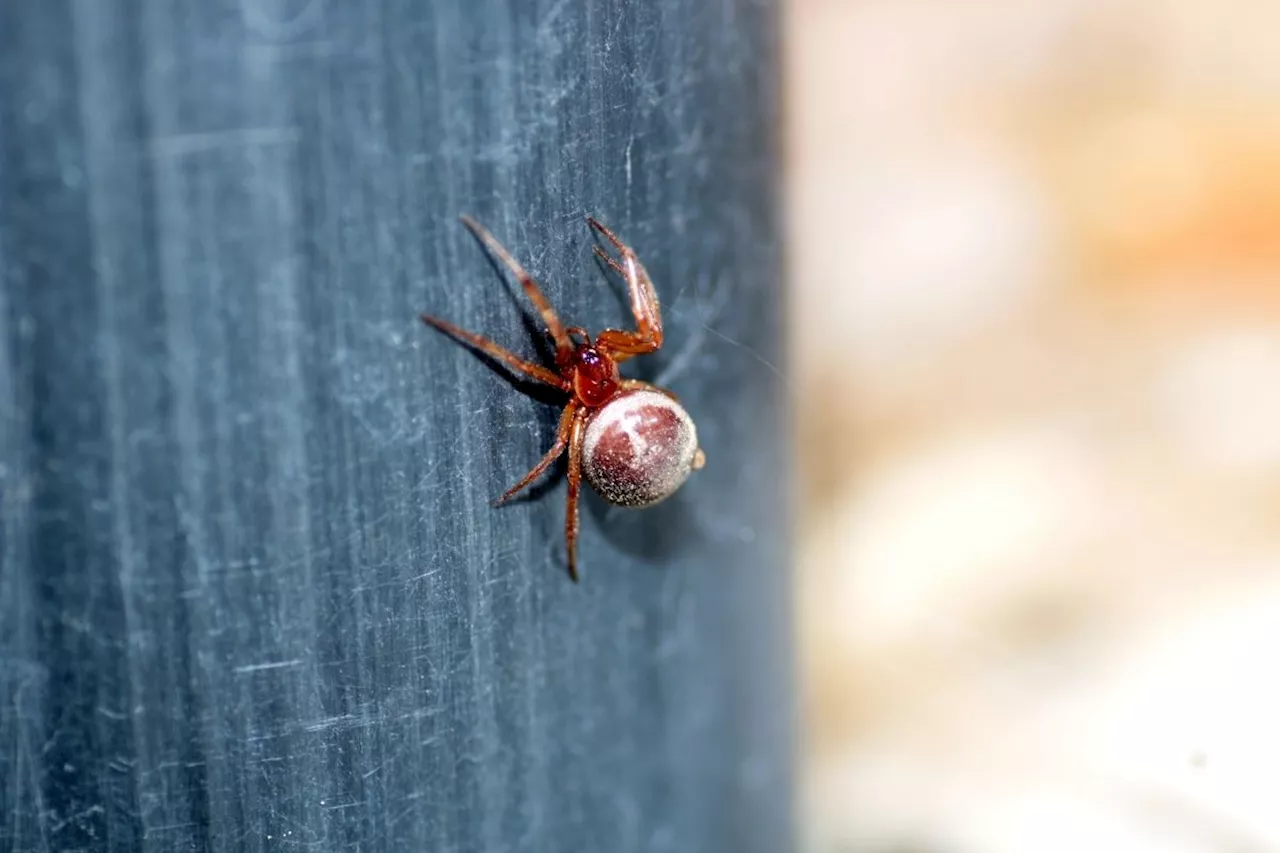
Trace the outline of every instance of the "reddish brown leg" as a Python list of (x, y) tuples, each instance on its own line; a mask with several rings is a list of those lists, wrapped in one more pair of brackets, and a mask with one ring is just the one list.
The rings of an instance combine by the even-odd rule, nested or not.
[(573, 348), (563, 325), (548, 300), (532, 277), (498, 241), (489, 231), (468, 215), (461, 215), (460, 220), (478, 238), (509, 268), (519, 281), (526, 295), (540, 314), (555, 343), (557, 362), (562, 364), (572, 352)]
[(611, 256), (599, 246), (594, 246), (593, 249), (595, 255), (608, 265), (617, 273), (625, 279), (627, 275), (627, 271)]
[(448, 322), (422, 313), (419, 318), (426, 324), (467, 344), (524, 375), (565, 391), (571, 391), (571, 384), (549, 369), (523, 359), (482, 336), (462, 329)]
[(663, 340), (663, 331), (658, 297), (647, 272), (633, 251), (619, 240), (613, 232), (592, 217), (588, 217), (587, 223), (610, 242), (622, 257), (621, 263), (611, 258), (600, 247), (595, 247), (596, 254), (608, 263), (610, 267), (627, 280), (632, 312), (637, 324), (637, 330), (633, 332), (615, 329), (606, 329), (599, 334), (596, 341), (614, 354), (617, 361), (623, 361), (633, 356), (652, 352), (660, 348)]
[(562, 414), (559, 424), (556, 439), (552, 446), (537, 464), (517, 483), (510, 488), (492, 503), (494, 507), (500, 506), (528, 486), (550, 467), (563, 452), (568, 443), (570, 433), (578, 407), (576, 401), (570, 401)]
[(579, 409), (572, 424), (569, 445), (568, 478), (568, 488), (565, 527), (565, 534), (568, 568), (571, 579), (576, 583), (578, 579), (576, 564), (576, 545), (579, 529), (579, 498), (581, 479), (581, 459), (582, 445), (587, 409)]
[(628, 378), (621, 378), (619, 381), (619, 388), (624, 391), (646, 390), (656, 392), (664, 395), (677, 402), (681, 402), (676, 394), (665, 388), (640, 380)]

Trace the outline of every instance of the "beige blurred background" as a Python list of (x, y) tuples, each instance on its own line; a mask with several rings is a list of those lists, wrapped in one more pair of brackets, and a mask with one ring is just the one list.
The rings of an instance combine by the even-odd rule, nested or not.
[(1275, 0), (789, 0), (786, 32), (794, 389), (802, 482), (798, 529), (806, 758), (802, 807), (806, 850), (899, 853), (1109, 851), (1280, 851), (1280, 3)]

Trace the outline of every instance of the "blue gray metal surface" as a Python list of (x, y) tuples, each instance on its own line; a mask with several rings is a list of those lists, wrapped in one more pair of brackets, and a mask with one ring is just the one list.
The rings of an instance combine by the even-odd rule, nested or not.
[[(779, 317), (775, 8), (754, 0), (338, 2), (334, 0), (47, 0), (4, 3), (0, 21), (0, 850), (779, 851), (789, 847), (791, 707), (784, 513)], [(583, 214), (595, 213), (637, 248), (665, 299), (668, 346), (634, 365), (642, 378), (667, 380), (695, 417), (710, 461), (671, 502), (643, 512), (612, 509), (590, 494), (584, 504), (580, 586), (564, 575), (562, 479), (502, 511), (487, 502), (529, 468), (553, 438), (557, 409), (527, 398), (473, 356), (416, 323), (427, 309), (530, 355), (538, 351), (517, 295), (455, 219), (473, 212), (537, 274), (566, 320), (595, 329), (627, 319), (622, 289), (591, 258)]]

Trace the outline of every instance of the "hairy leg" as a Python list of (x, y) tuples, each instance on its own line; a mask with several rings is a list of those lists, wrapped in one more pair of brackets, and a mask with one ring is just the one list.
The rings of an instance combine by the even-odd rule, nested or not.
[(605, 329), (597, 338), (597, 342), (618, 356), (619, 361), (641, 354), (652, 352), (660, 348), (663, 340), (663, 331), (658, 297), (649, 276), (632, 249), (626, 245), (608, 228), (591, 216), (587, 220), (590, 227), (610, 242), (621, 255), (621, 262), (616, 261), (599, 247), (595, 247), (596, 254), (627, 281), (632, 312), (637, 324), (637, 330), (633, 332), (615, 329)]

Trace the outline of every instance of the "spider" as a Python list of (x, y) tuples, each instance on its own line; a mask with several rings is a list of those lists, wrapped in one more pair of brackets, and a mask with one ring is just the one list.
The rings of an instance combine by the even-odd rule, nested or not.
[(593, 340), (582, 327), (564, 326), (537, 283), (491, 233), (470, 216), (463, 215), (460, 221), (511, 270), (543, 321), (555, 345), (555, 369), (527, 361), (486, 338), (429, 315), (420, 315), (423, 322), (523, 375), (570, 395), (560, 416), (555, 442), (539, 462), (519, 481), (494, 501), (494, 507), (504, 504), (544, 473), (568, 449), (568, 488), (565, 529), (568, 572), (577, 583), (576, 545), (579, 529), (579, 495), (582, 476), (609, 502), (626, 507), (645, 507), (673, 495), (693, 471), (705, 465), (705, 455), (698, 445), (695, 424), (673, 393), (648, 383), (619, 376), (618, 363), (659, 350), (664, 338), (657, 294), (649, 277), (634, 252), (598, 220), (587, 216), (587, 225), (610, 242), (621, 257), (621, 263), (597, 245), (594, 254), (626, 280), (637, 330), (604, 329)]

